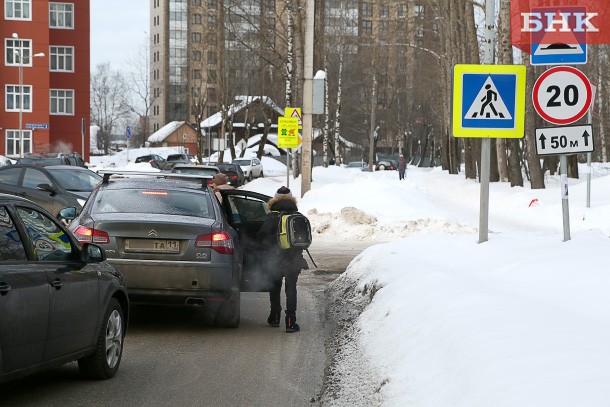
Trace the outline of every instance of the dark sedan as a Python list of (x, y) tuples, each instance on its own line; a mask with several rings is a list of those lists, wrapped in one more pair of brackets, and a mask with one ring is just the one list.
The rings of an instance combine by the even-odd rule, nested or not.
[(77, 360), (81, 373), (86, 377), (104, 379), (112, 377), (119, 367), (128, 318), (129, 304), (121, 273), (105, 262), (105, 253), (100, 246), (93, 244), (79, 244), (71, 233), (46, 211), (28, 200), (0, 193), (0, 381), (4, 381), (36, 371)]
[(269, 210), (266, 204), (269, 197), (251, 191), (222, 190), (223, 199), (221, 204), (207, 183), (212, 178), (172, 173), (130, 173), (115, 174), (105, 171), (103, 182), (95, 189), (80, 215), (71, 222), (70, 229), (81, 242), (96, 242), (106, 250), (109, 262), (123, 273), (130, 298), (134, 302), (197, 306), (202, 306), (212, 311), (217, 327), (238, 327), (240, 320), (240, 291), (258, 290), (266, 284), (256, 257), (257, 253), (253, 239)]
[(390, 159), (382, 159), (378, 161), (377, 161), (375, 169), (376, 171), (389, 170), (397, 170), (398, 168), (398, 163), (396, 160)]
[(64, 165), (44, 167), (24, 164), (0, 167), (0, 192), (20, 196), (31, 200), (44, 208), (54, 216), (59, 217), (60, 210), (66, 207), (75, 207), (80, 210), (93, 189), (101, 180), (101, 176), (90, 170), (82, 167)]

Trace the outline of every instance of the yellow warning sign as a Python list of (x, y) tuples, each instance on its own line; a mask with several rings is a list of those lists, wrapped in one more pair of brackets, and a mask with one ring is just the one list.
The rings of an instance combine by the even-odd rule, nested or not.
[(299, 135), (298, 131), (299, 127), (298, 120), (297, 118), (289, 117), (278, 117), (278, 148), (297, 148), (299, 144)]
[(301, 108), (296, 108), (289, 107), (285, 108), (285, 113), (284, 117), (294, 118), (298, 118), (298, 123), (299, 129), (302, 129), (302, 117)]

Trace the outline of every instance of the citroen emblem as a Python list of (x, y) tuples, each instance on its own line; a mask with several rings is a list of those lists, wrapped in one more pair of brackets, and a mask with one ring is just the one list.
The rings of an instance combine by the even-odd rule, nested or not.
[(151, 229), (148, 234), (149, 237), (157, 237), (157, 233), (156, 230), (152, 229)]

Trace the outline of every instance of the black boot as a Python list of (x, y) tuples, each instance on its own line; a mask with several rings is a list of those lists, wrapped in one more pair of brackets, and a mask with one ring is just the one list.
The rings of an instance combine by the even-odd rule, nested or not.
[(300, 331), (300, 327), (296, 322), (296, 317), (293, 315), (288, 315), (285, 317), (286, 325), (286, 332), (288, 333), (292, 333)]
[(270, 326), (275, 327), (279, 327), (280, 323), (281, 315), (281, 310), (276, 312), (272, 310), (267, 320), (267, 322)]

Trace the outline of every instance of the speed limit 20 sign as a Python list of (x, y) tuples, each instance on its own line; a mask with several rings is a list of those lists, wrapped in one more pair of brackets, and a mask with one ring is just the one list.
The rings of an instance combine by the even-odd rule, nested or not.
[(585, 115), (591, 104), (592, 100), (592, 87), (587, 77), (578, 69), (568, 66), (557, 66), (546, 71), (539, 77), (534, 86), (533, 93), (533, 103), (536, 110), (541, 117), (547, 121), (554, 124), (563, 125), (574, 123)]

